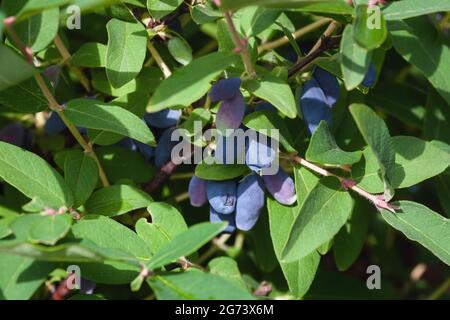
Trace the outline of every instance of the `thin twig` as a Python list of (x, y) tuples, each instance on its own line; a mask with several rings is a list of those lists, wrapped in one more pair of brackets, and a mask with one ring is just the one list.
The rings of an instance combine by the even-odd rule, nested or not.
[(232, 39), (236, 47), (236, 52), (240, 54), (245, 67), (247, 74), (251, 77), (256, 77), (256, 72), (253, 66), (251, 56), (248, 47), (248, 43), (247, 39), (241, 39), (232, 19), (232, 12), (227, 10), (224, 14), (227, 24), (231, 34)]
[(288, 70), (288, 76), (291, 77), (307, 68), (314, 60), (318, 58), (321, 54), (330, 49), (332, 49), (338, 46), (340, 41), (340, 37), (333, 37), (335, 38), (328, 37), (321, 40), (321, 46), (304, 57), (292, 67)]
[(91, 92), (91, 87), (90, 82), (89, 80), (79, 68), (72, 65), (71, 62), (72, 57), (59, 35), (57, 35), (54, 40), (54, 42), (56, 47), (63, 59), (63, 64), (65, 64), (77, 77), (87, 92)]
[(147, 46), (153, 58), (163, 73), (164, 77), (167, 78), (171, 76), (172, 74), (171, 70), (169, 68), (162, 58), (159, 53), (153, 45), (151, 41), (147, 41)]
[(339, 176), (330, 172), (325, 169), (314, 164), (296, 155), (291, 155), (290, 158), (293, 162), (297, 163), (306, 168), (320, 175), (327, 177), (333, 177), (337, 178), (345, 189), (349, 189), (353, 191), (371, 202), (379, 209), (385, 209), (390, 211), (394, 213), (396, 212), (397, 207), (387, 202), (382, 194), (372, 194), (357, 186), (355, 182), (351, 179), (347, 179)]
[[(299, 29), (292, 33), (292, 38), (297, 39), (317, 29), (330, 22), (330, 18), (322, 18), (300, 29)], [(269, 51), (277, 48), (289, 43), (289, 39), (286, 35), (280, 38), (273, 41), (264, 43), (258, 47), (258, 52), (261, 53), (265, 51)]]
[[(109, 186), (109, 182), (102, 166), (92, 147), (92, 145), (86, 141), (72, 122), (64, 115), (64, 107), (59, 104), (49, 89), (45, 81), (41, 75), (38, 73), (33, 76), (47, 100), (50, 109), (58, 114), (71, 133), (77, 141), (83, 148), (86, 154), (92, 157), (98, 166), (100, 178), (102, 182), (103, 186)], [(5, 23), (6, 30), (16, 44), (28, 59), (29, 63), (34, 66), (34, 59), (33, 55), (27, 56), (31, 51), (20, 39), (12, 26), (13, 23)], [(14, 19), (6, 18), (9, 19), (15, 21)]]

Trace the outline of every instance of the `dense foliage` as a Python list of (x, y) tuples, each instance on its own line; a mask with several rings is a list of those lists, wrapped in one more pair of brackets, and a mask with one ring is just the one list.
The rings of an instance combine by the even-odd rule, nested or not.
[[(199, 299), (448, 298), (450, 254), (450, 128), (450, 0), (351, 1), (333, 0), (0, 0), (0, 299)], [(249, 134), (242, 145), (235, 145), (229, 132)], [(170, 138), (181, 128), (187, 138), (180, 143)], [(196, 151), (206, 156), (194, 163)], [(217, 134), (210, 138), (205, 133), (212, 129)]]

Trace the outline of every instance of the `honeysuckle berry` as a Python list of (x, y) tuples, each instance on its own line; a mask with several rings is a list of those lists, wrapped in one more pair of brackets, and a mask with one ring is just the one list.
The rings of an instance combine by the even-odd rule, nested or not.
[(188, 191), (190, 202), (191, 205), (195, 207), (200, 207), (202, 206), (208, 201), (207, 196), (207, 180), (201, 179), (194, 175), (191, 179), (189, 183)]
[(237, 185), (236, 180), (226, 180), (222, 181), (208, 181), (207, 186), (207, 194), (208, 200), (212, 208), (218, 212), (222, 214), (230, 214), (234, 212), (236, 204), (236, 199)]
[(296, 194), (295, 185), (293, 180), (281, 167), (276, 175), (264, 175), (263, 177), (264, 183), (266, 188), (273, 197), (280, 203), (284, 205), (290, 205), (294, 204), (297, 198)]
[(236, 219), (236, 227), (240, 230), (247, 231), (253, 228), (257, 222), (265, 201), (264, 187), (260, 177), (255, 174), (247, 175), (242, 181), (239, 182), (237, 190)]
[(182, 113), (181, 109), (171, 110), (173, 109), (167, 109), (154, 113), (147, 113), (144, 117), (144, 119), (148, 125), (154, 127), (163, 129), (175, 126), (178, 122), (180, 118)]
[(237, 77), (231, 77), (233, 78), (223, 79), (218, 81), (213, 85), (209, 94), (210, 100), (214, 103), (220, 101), (231, 99), (238, 93), (241, 85), (241, 80)]

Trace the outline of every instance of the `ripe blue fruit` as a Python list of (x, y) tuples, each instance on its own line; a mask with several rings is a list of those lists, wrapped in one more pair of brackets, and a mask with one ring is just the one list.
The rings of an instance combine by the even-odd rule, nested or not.
[(58, 134), (62, 132), (66, 129), (66, 126), (59, 116), (56, 112), (52, 112), (50, 116), (47, 120), (44, 128), (44, 132), (49, 135), (56, 134)]
[(238, 129), (240, 126), (244, 117), (246, 107), (244, 98), (242, 94), (239, 92), (231, 98), (226, 100), (223, 100), (217, 114), (215, 123), (217, 128), (220, 132), (225, 133), (227, 129)]
[(214, 208), (218, 213), (225, 214), (230, 214), (234, 212), (236, 203), (236, 197), (237, 187), (236, 180), (225, 180), (223, 181), (208, 181), (207, 186), (207, 194), (208, 200), (212, 208)]
[(19, 147), (24, 147), (26, 143), (27, 137), (27, 131), (23, 126), (22, 124), (18, 123), (13, 123), (3, 127), (0, 131), (0, 141), (15, 145)]
[(194, 175), (191, 179), (189, 183), (188, 192), (190, 200), (191, 205), (195, 207), (200, 207), (202, 206), (208, 201), (207, 196), (207, 180), (201, 179)]
[(241, 80), (237, 77), (232, 77), (234, 78), (224, 79), (220, 80), (213, 85), (209, 93), (210, 98), (213, 103), (218, 101), (232, 99), (239, 91), (241, 84)]
[(60, 77), (60, 72), (61, 70), (59, 66), (53, 65), (54, 66), (50, 66), (43, 71), (45, 72), (43, 72), (46, 77), (50, 82), (52, 84), (53, 88), (56, 88), (58, 86)]
[(143, 156), (146, 161), (148, 161), (154, 157), (155, 155), (155, 148), (153, 147), (136, 140), (135, 139), (135, 144), (136, 144), (138, 149)]
[(174, 128), (169, 128), (164, 131), (158, 142), (155, 153), (155, 164), (157, 168), (160, 168), (171, 159), (171, 154), (173, 147), (179, 143), (180, 142), (176, 141), (171, 141), (171, 137), (172, 133), (174, 130)]
[(325, 70), (321, 68), (317, 67), (312, 75), (317, 82), (324, 93), (328, 104), (330, 108), (335, 105), (339, 98), (340, 93), (340, 89), (339, 84), (335, 76)]
[(368, 88), (370, 88), (374, 86), (377, 76), (377, 72), (375, 67), (373, 63), (371, 63), (365, 76), (364, 81), (363, 79), (362, 85)]
[(328, 103), (328, 100), (318, 83), (314, 78), (312, 78), (305, 83), (302, 89), (302, 93), (300, 99), (300, 105), (304, 120), (308, 127), (310, 133), (312, 134), (316, 128), (319, 124), (322, 119), (330, 123), (332, 119), (332, 115), (331, 108)]
[(229, 233), (233, 233), (236, 229), (235, 217), (234, 214), (222, 214), (218, 212), (211, 207), (210, 210), (210, 221), (211, 223), (215, 223), (228, 222), (228, 226), (225, 228), (223, 232)]
[(295, 185), (293, 180), (281, 167), (276, 175), (267, 175), (263, 176), (265, 186), (271, 195), (280, 203), (286, 205), (292, 205), (296, 200), (296, 196)]
[(170, 109), (166, 109), (155, 113), (147, 113), (144, 117), (144, 119), (148, 125), (158, 128), (166, 128), (174, 126), (177, 124), (181, 116), (182, 112), (180, 109), (174, 110)]
[(250, 135), (246, 142), (245, 160), (247, 165), (252, 171), (259, 172), (264, 168), (269, 168), (275, 159), (277, 155), (276, 150), (272, 147), (270, 138), (260, 133), (255, 133), (255, 135)]
[(238, 185), (237, 192), (236, 215), (236, 225), (239, 230), (247, 231), (253, 228), (257, 221), (264, 205), (264, 188), (260, 177), (255, 174), (252, 174), (245, 177)]

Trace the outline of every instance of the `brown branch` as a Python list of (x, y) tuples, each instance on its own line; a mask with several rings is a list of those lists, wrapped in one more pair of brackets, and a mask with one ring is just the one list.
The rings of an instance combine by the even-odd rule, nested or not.
[(292, 67), (288, 70), (288, 76), (291, 77), (303, 70), (311, 63), (325, 52), (328, 50), (333, 49), (338, 47), (341, 39), (341, 37), (333, 37), (329, 36), (322, 38), (319, 46), (314, 50), (313, 50)]

